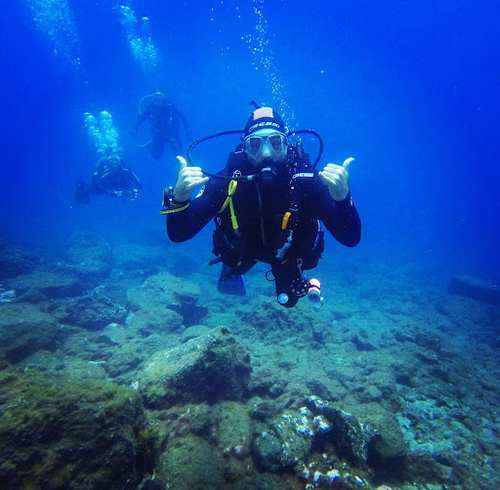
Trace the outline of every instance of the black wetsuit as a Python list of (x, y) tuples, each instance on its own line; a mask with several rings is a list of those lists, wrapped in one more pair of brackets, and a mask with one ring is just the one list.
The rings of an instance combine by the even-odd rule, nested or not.
[(136, 199), (138, 192), (142, 185), (135, 173), (122, 163), (114, 166), (105, 163), (98, 165), (91, 179), (90, 186), (90, 194), (99, 194), (103, 193), (113, 197), (120, 197), (124, 198), (129, 197), (133, 200)]
[(179, 134), (179, 127), (181, 122), (183, 126), (187, 138), (189, 134), (189, 127), (186, 119), (173, 102), (163, 99), (153, 99), (146, 107), (139, 117), (135, 127), (136, 132), (146, 118), (150, 123), (150, 129), (152, 137), (150, 144), (151, 154), (155, 159), (159, 159), (162, 155), (165, 144), (168, 142), (174, 154), (177, 155), (181, 153), (181, 140)]
[(137, 197), (138, 191), (141, 189), (142, 185), (138, 178), (132, 170), (124, 165), (123, 160), (113, 164), (109, 163), (108, 157), (103, 157), (98, 163), (89, 183), (81, 179), (77, 180), (75, 188), (74, 201), (79, 204), (88, 204), (92, 195), (105, 194), (111, 197), (123, 198), (122, 205), (127, 197), (134, 201)]
[[(285, 292), (297, 297), (288, 306), (293, 306), (301, 295), (291, 292), (289, 283), (302, 276), (300, 269), (308, 270), (316, 266), (324, 246), (323, 235), (319, 228), (321, 221), (329, 232), (340, 242), (349, 247), (355, 247), (360, 240), (361, 230), (360, 218), (349, 194), (344, 201), (337, 202), (332, 199), (326, 186), (308, 162), (295, 165), (289, 158), (287, 163), (277, 164), (270, 182), (265, 183), (262, 179), (249, 180), (239, 180), (233, 198), (234, 210), (238, 225), (238, 233), (233, 232), (229, 206), (219, 214), (228, 194), (229, 179), (210, 178), (203, 190), (184, 210), (167, 214), (167, 233), (172, 242), (181, 242), (190, 239), (215, 217), (216, 229), (214, 236), (214, 253), (220, 256), (225, 264), (236, 269), (235, 273), (245, 273), (257, 260), (271, 264), (276, 283), (276, 293)], [(218, 175), (231, 177), (237, 169), (243, 176), (254, 172), (243, 152), (231, 153), (227, 166)], [(291, 213), (297, 216), (291, 245), (282, 258), (277, 259), (277, 250), (281, 248), (288, 235), (288, 229), (282, 230), (284, 215), (290, 210), (292, 201), (296, 201), (297, 211)], [(293, 179), (295, 191), (291, 191), (292, 175), (306, 173), (310, 175)], [(301, 259), (298, 267), (297, 259)]]

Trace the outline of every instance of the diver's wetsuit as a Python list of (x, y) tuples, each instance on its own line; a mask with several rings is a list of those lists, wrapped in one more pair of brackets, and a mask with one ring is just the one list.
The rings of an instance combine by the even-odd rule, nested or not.
[(120, 165), (113, 166), (102, 164), (98, 166), (92, 177), (90, 185), (90, 194), (99, 194), (104, 193), (112, 197), (129, 197), (133, 200), (136, 199), (138, 192), (142, 185), (135, 173), (120, 162)]
[[(276, 283), (276, 293), (285, 292), (293, 299), (287, 306), (294, 306), (300, 296), (305, 294), (290, 291), (290, 282), (302, 275), (299, 269), (310, 269), (316, 266), (324, 246), (322, 234), (319, 230), (319, 219), (338, 241), (349, 247), (355, 247), (360, 240), (361, 228), (360, 218), (349, 194), (344, 201), (337, 202), (332, 199), (326, 186), (309, 164), (294, 170), (292, 163), (277, 164), (271, 182), (266, 183), (259, 179), (239, 181), (233, 197), (234, 209), (238, 224), (239, 236), (235, 236), (231, 222), (229, 206), (219, 214), (227, 196), (229, 183), (228, 179), (210, 178), (202, 193), (192, 200), (189, 206), (181, 211), (167, 214), (167, 233), (172, 242), (181, 242), (190, 239), (197, 233), (214, 217), (217, 229), (214, 235), (214, 253), (221, 256), (223, 262), (232, 267), (239, 263), (235, 273), (245, 273), (257, 260), (271, 264)], [(276, 258), (277, 251), (283, 244), (285, 237), (282, 228), (283, 217), (290, 207), (291, 199), (290, 183), (292, 175), (301, 172), (315, 172), (313, 177), (294, 180), (299, 192), (298, 217), (291, 246), (281, 260)], [(244, 152), (231, 153), (227, 166), (218, 175), (231, 177), (236, 169), (244, 176), (253, 172)], [(297, 268), (297, 259), (302, 259), (301, 266)], [(236, 249), (232, 253), (230, 244)]]
[(80, 179), (76, 182), (74, 198), (75, 202), (79, 204), (88, 204), (92, 195), (105, 194), (111, 197), (123, 198), (122, 205), (128, 196), (131, 200), (137, 199), (138, 191), (142, 188), (142, 184), (133, 171), (124, 165), (122, 160), (116, 164), (110, 164), (107, 156), (103, 157), (98, 163), (89, 183)]
[(189, 131), (187, 120), (177, 107), (172, 102), (165, 99), (151, 101), (146, 107), (139, 117), (135, 129), (137, 131), (142, 123), (146, 118), (149, 120), (152, 139), (150, 143), (150, 147), (152, 155), (155, 159), (159, 159), (163, 153), (164, 145), (168, 142), (171, 147), (174, 154), (179, 154), (181, 150), (181, 142), (179, 134), (179, 126), (181, 122), (187, 135)]

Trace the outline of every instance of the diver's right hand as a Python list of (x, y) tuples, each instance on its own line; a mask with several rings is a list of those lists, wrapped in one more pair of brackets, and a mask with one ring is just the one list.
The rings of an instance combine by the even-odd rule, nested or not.
[(208, 177), (204, 177), (201, 168), (188, 166), (186, 160), (181, 156), (176, 156), (180, 164), (180, 170), (177, 181), (173, 191), (173, 199), (177, 202), (184, 202), (189, 200), (194, 189), (195, 188), (206, 183), (209, 179)]

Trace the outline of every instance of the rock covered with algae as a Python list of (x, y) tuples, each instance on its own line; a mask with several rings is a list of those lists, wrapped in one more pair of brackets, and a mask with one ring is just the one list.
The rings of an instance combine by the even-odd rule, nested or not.
[(250, 358), (248, 353), (238, 342), (227, 327), (217, 327), (207, 334), (193, 339), (175, 348), (155, 354), (145, 366), (140, 382), (141, 389), (147, 406), (156, 409), (166, 408), (177, 403), (199, 403), (205, 401), (211, 403), (223, 400), (232, 400), (241, 398), (249, 383), (251, 371)]
[(147, 426), (142, 404), (137, 392), (129, 388), (94, 380), (77, 380), (67, 377), (49, 377), (35, 371), (22, 373), (4, 368), (0, 374), (0, 487), (21, 489), (36, 488), (67, 489), (135, 489), (145, 474), (151, 471), (154, 464), (156, 445), (156, 435)]

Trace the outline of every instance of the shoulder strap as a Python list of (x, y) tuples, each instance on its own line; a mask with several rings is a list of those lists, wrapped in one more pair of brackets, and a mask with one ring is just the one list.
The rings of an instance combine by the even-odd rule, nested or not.
[(229, 183), (226, 200), (224, 202), (218, 213), (222, 213), (228, 205), (230, 210), (230, 216), (233, 229), (236, 233), (238, 230), (238, 224), (234, 209), (233, 196), (236, 190), (239, 181), (233, 179)]

